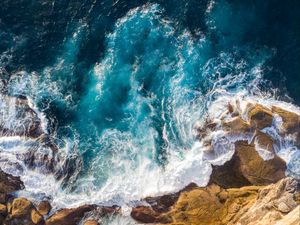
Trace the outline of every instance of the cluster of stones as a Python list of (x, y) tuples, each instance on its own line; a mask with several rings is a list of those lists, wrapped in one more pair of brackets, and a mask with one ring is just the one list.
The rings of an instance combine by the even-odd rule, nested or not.
[[(51, 212), (52, 208), (48, 201), (42, 201), (36, 204), (25, 198), (21, 197), (14, 197), (12, 193), (25, 187), (19, 177), (15, 177), (0, 170), (0, 224), (7, 225), (75, 225), (81, 223), (84, 225), (99, 225), (99, 218), (114, 214), (119, 212), (120, 208), (115, 206), (110, 207), (106, 207), (94, 205), (85, 205), (75, 208), (68, 209), (68, 208), (61, 209), (55, 212)], [(98, 220), (90, 219), (88, 217), (84, 217), (89, 213), (95, 213), (99, 216)]]

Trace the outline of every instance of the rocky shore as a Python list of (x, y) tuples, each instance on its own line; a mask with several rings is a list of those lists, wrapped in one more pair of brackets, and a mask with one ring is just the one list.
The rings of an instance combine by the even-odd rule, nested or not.
[[(214, 165), (209, 185), (205, 187), (198, 187), (193, 183), (178, 193), (152, 198), (143, 199), (148, 205), (141, 205), (132, 210), (131, 216), (142, 223), (182, 225), (223, 225), (227, 224), (250, 225), (295, 225), (300, 224), (300, 204), (299, 181), (288, 176), (295, 175), (294, 168), (287, 166), (285, 161), (278, 156), (276, 152), (280, 146), (279, 140), (288, 137), (293, 145), (299, 147), (300, 143), (300, 115), (276, 106), (269, 108), (257, 103), (243, 102), (244, 106), (239, 102), (228, 103), (228, 109), (219, 118), (207, 118), (205, 124), (197, 128), (197, 135), (206, 149), (205, 154), (208, 160), (213, 159), (219, 154), (213, 133), (222, 131), (223, 139), (229, 140), (234, 148), (234, 152), (230, 160), (222, 165)], [(276, 130), (276, 139), (267, 130)], [(281, 122), (276, 124), (276, 119)]]
[(89, 218), (88, 213), (92, 212), (100, 217), (110, 216), (119, 212), (120, 208), (116, 206), (107, 207), (94, 205), (85, 205), (75, 208), (69, 208), (61, 209), (55, 212), (51, 212), (52, 207), (48, 201), (32, 202), (25, 198), (21, 197), (15, 197), (12, 193), (25, 187), (19, 177), (12, 176), (0, 170), (0, 224), (7, 225), (35, 225), (33, 224), (42, 225), (75, 225), (80, 223), (84, 225), (95, 225), (100, 224), (95, 220)]
[[(234, 149), (231, 159), (223, 164), (213, 163), (213, 170), (208, 187), (200, 187), (192, 183), (179, 192), (156, 197), (149, 197), (141, 200), (132, 208), (131, 216), (138, 223), (147, 224), (192, 225), (221, 225), (226, 224), (249, 225), (300, 225), (300, 199), (298, 175), (294, 165), (287, 165), (284, 159), (279, 156), (280, 140), (288, 139), (294, 146), (300, 147), (300, 116), (277, 106), (267, 107), (260, 104), (251, 102), (241, 103), (234, 102), (228, 104), (228, 109), (218, 118), (207, 118), (206, 122), (197, 128), (197, 137), (205, 150), (204, 155), (208, 160), (214, 160), (220, 153), (213, 134), (222, 132), (224, 139), (229, 141)], [(101, 224), (101, 219), (121, 213), (121, 207), (115, 206), (83, 205), (76, 208), (65, 208), (54, 212), (49, 201), (33, 202), (15, 194), (19, 190), (25, 188), (20, 178), (3, 172), (0, 167), (0, 224), (9, 225), (31, 225), (35, 224), (42, 225), (92, 225)], [(30, 128), (30, 132), (34, 133), (33, 139), (42, 129)], [(7, 135), (13, 133), (6, 130)], [(37, 157), (33, 153), (30, 157)], [(91, 215), (97, 215), (96, 219)]]

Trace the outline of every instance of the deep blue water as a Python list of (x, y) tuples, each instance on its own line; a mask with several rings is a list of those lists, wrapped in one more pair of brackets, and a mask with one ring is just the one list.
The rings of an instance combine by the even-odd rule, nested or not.
[[(184, 150), (191, 148), (195, 139), (191, 134), (195, 122), (207, 113), (206, 107), (213, 97), (212, 92), (220, 89), (231, 92), (236, 92), (244, 89), (253, 94), (258, 87), (261, 92), (272, 90), (271, 94), (279, 99), (300, 104), (300, 2), (295, 0), (285, 1), (276, 0), (268, 1), (255, 0), (251, 1), (225, 0), (208, 1), (204, 0), (160, 1), (128, 1), (88, 0), (84, 1), (68, 0), (61, 1), (49, 0), (38, 1), (24, 0), (2, 0), (0, 6), (0, 56), (1, 78), (10, 85), (3, 91), (11, 95), (24, 95), (30, 97), (49, 120), (49, 131), (59, 139), (71, 142), (79, 152), (84, 163), (77, 181), (92, 174), (95, 186), (103, 185), (112, 173), (122, 173), (124, 169), (119, 160), (134, 162), (131, 166), (135, 168), (142, 164), (144, 158), (152, 160), (155, 166), (163, 167), (168, 163), (170, 151), (185, 155)], [(252, 86), (258, 76), (262, 76), (256, 86)], [(18, 74), (9, 78), (9, 74)]]

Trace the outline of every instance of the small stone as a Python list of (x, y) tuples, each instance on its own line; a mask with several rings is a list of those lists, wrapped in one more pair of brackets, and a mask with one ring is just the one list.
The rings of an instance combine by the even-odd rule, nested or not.
[(278, 210), (284, 213), (287, 213), (291, 211), (291, 210), (284, 202), (280, 202), (278, 205)]
[(38, 206), (37, 209), (40, 214), (43, 215), (43, 216), (48, 215), (49, 211), (50, 212), (52, 208), (49, 202), (45, 200), (43, 201), (41, 201)]
[(40, 216), (40, 213), (35, 209), (34, 208), (31, 212), (31, 219), (34, 224), (38, 224), (42, 222), (43, 218), (41, 214)]

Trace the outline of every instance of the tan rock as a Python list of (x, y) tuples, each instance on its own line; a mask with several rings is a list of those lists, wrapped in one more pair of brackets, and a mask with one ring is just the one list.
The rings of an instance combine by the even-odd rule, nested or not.
[[(270, 224), (275, 224), (275, 222), (283, 217), (286, 213), (291, 211), (297, 207), (296, 196), (297, 198), (297, 182), (291, 178), (286, 178), (281, 180), (275, 184), (272, 184), (261, 189), (255, 203), (246, 213), (242, 215), (237, 224), (245, 225)], [(281, 209), (284, 209), (285, 213), (282, 213)], [(284, 208), (280, 207), (285, 204)]]
[(35, 209), (34, 208), (31, 212), (31, 221), (35, 224), (40, 224), (43, 220), (43, 216)]
[(287, 132), (295, 132), (295, 131), (299, 132), (300, 126), (300, 116), (297, 114), (293, 112), (288, 111), (282, 108), (275, 106), (272, 107), (272, 112), (279, 115), (282, 119), (283, 125), (284, 130)]
[(31, 210), (33, 207), (32, 203), (28, 200), (24, 198), (17, 198), (13, 200), (12, 204), (11, 213), (12, 217), (18, 218), (19, 217), (24, 217), (22, 216), (30, 215), (31, 211)]
[[(212, 184), (205, 188), (196, 188), (181, 192), (179, 198), (169, 210), (168, 212), (156, 213), (155, 218), (169, 218), (172, 222), (168, 223), (165, 221), (158, 221), (162, 224), (175, 225), (264, 225), (273, 225), (277, 222), (281, 225), (283, 225), (285, 221), (287, 225), (296, 225), (299, 220), (299, 216), (294, 210), (299, 208), (297, 200), (298, 196), (297, 186), (297, 182), (290, 178), (285, 178), (274, 184), (265, 187), (261, 186), (248, 186), (240, 188), (234, 188), (224, 189), (214, 184)], [(147, 218), (147, 212), (152, 214), (154, 210), (144, 205), (143, 218)], [(285, 213), (280, 212), (278, 205), (286, 203), (285, 209)], [(153, 219), (146, 222), (145, 220), (139, 222), (147, 223), (153, 223)], [(286, 214), (290, 216), (285, 218)], [(139, 218), (135, 217), (138, 221)]]
[(83, 224), (86, 225), (99, 225), (99, 223), (95, 220), (88, 220)]
[(252, 128), (251, 128), (250, 124), (245, 121), (239, 117), (234, 117), (233, 119), (224, 121), (223, 119), (222, 123), (222, 127), (232, 135), (236, 135), (238, 134), (245, 133), (245, 134), (250, 132), (254, 129)]
[(52, 208), (49, 202), (50, 201), (43, 200), (45, 201), (42, 201), (38, 204), (37, 209), (40, 214), (44, 216), (49, 214), (48, 213), (51, 211)]
[(204, 225), (214, 225), (229, 224), (230, 221), (236, 220), (235, 217), (243, 212), (253, 204), (258, 194), (259, 187), (251, 186), (239, 189), (223, 189), (217, 185), (212, 184), (206, 188), (196, 188), (181, 192), (177, 202), (170, 208), (169, 212), (159, 214), (158, 212), (154, 212), (150, 207), (142, 207), (134, 208), (132, 212), (142, 211), (141, 215), (137, 216), (132, 213), (133, 218), (144, 223), (157, 223), (179, 225), (177, 224), (188, 225), (199, 224), (199, 220)]
[(292, 210), (294, 211), (292, 211), (286, 215), (283, 216), (283, 218), (277, 221), (276, 221), (275, 225), (299, 225), (300, 223), (300, 206), (298, 205), (297, 207)]

